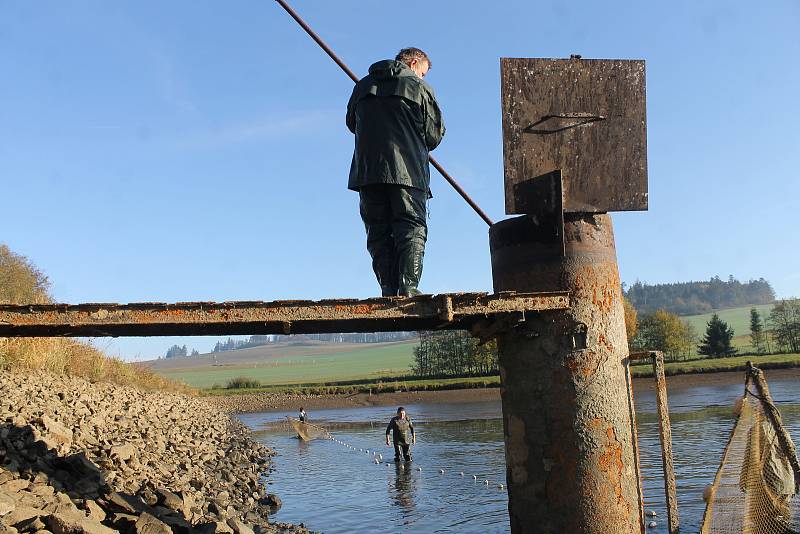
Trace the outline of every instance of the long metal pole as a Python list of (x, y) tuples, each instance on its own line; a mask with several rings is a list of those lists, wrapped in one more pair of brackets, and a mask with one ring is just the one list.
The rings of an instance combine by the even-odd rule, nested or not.
[[(306, 32), (329, 56), (356, 84), (360, 80), (355, 74), (336, 54), (310, 27), (284, 0), (275, 0)], [(446, 171), (433, 157), (429, 155), (429, 161), (434, 167), (456, 191), (490, 227), (494, 223), (488, 216), (463, 189)]]

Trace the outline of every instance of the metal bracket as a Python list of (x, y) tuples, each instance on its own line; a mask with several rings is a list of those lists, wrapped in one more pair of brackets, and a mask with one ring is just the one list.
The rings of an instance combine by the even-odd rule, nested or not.
[(473, 336), (479, 338), (479, 345), (482, 345), (515, 328), (525, 321), (525, 316), (524, 312), (513, 312), (498, 317), (493, 320), (486, 319), (479, 321), (472, 325), (470, 332)]

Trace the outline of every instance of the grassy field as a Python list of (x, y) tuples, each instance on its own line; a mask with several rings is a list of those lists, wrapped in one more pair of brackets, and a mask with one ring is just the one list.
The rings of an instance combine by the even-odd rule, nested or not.
[[(341, 350), (334, 344), (326, 344), (313, 347), (286, 347), (282, 350), (259, 357), (257, 349), (245, 349), (253, 354), (246, 360), (239, 355), (245, 351), (222, 352), (218, 356), (219, 365), (189, 365), (182, 367), (154, 369), (160, 374), (168, 378), (179, 379), (194, 387), (209, 388), (215, 385), (224, 386), (231, 378), (242, 377), (257, 380), (266, 385), (274, 384), (317, 383), (362, 378), (407, 375), (413, 359), (413, 351), (416, 341), (391, 343), (351, 345), (345, 350)], [(224, 364), (229, 356), (236, 363)]]
[(734, 334), (733, 345), (741, 351), (747, 351), (752, 350), (750, 343), (750, 309), (754, 307), (757, 309), (762, 317), (768, 316), (773, 306), (772, 304), (766, 304), (736, 308), (732, 308), (708, 313), (681, 317), (685, 322), (693, 326), (700, 339), (704, 335), (708, 321), (710, 320), (714, 312), (734, 330)]

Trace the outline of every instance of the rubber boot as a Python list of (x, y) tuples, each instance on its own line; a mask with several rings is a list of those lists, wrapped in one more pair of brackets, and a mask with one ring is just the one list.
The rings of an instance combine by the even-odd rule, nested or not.
[(398, 291), (396, 287), (386, 285), (382, 285), (381, 288), (381, 293), (383, 297), (387, 297), (396, 296), (398, 295)]
[(421, 278), (423, 263), (425, 239), (423, 235), (411, 235), (407, 246), (398, 251), (399, 295), (407, 297), (415, 296), (421, 294), (418, 287)]

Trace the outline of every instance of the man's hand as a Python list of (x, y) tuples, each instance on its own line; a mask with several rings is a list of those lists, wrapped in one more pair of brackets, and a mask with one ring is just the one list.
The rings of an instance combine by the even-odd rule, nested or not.
[(416, 435), (414, 435), (416, 434), (412, 435), (412, 444), (416, 444)]
[(386, 446), (390, 446), (390, 440), (388, 434), (386, 437)]

